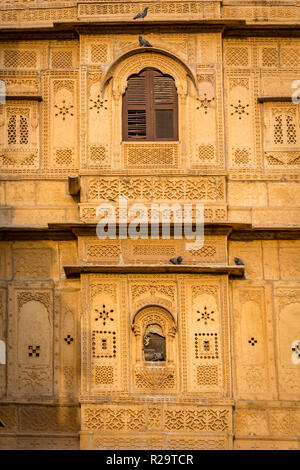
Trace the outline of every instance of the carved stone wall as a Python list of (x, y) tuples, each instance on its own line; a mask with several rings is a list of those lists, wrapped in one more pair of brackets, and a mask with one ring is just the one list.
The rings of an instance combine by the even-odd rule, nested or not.
[[(71, 449), (80, 446), (84, 449), (299, 449), (299, 366), (300, 247), (294, 229), (299, 227), (300, 108), (290, 100), (300, 71), (300, 39), (292, 36), (300, 17), (300, 2), (259, 1), (150, 1), (147, 19), (132, 22), (145, 24), (145, 35), (153, 48), (140, 49), (137, 35), (128, 23), (145, 5), (141, 2), (46, 1), (0, 0), (0, 24), (5, 28), (0, 45), (0, 78), (5, 84), (6, 102), (0, 105), (0, 340), (5, 344), (5, 360), (0, 362), (0, 448), (28, 449)], [(129, 204), (142, 201), (150, 212), (150, 202), (183, 203), (203, 202), (205, 222), (212, 225), (200, 250), (186, 251), (185, 240), (101, 240), (92, 235), (78, 236), (78, 240), (37, 239), (50, 223), (95, 223), (97, 205), (110, 201), (119, 216), (118, 196), (127, 196)], [(122, 98), (129, 76), (150, 66), (174, 77), (178, 99), (178, 142), (122, 142)], [(67, 279), (64, 265), (142, 265), (169, 263), (169, 258), (181, 255), (189, 265), (234, 265), (235, 256), (243, 259), (246, 277), (238, 280), (222, 275), (125, 275), (85, 274), (79, 279)], [(166, 361), (144, 361), (141, 353), (146, 327), (154, 325), (162, 330), (166, 343)], [(286, 228), (287, 232), (256, 231), (250, 241), (242, 231), (230, 237), (230, 228), (220, 229), (225, 223), (250, 223), (254, 229)], [(69, 195), (68, 177), (80, 175), (80, 195)], [(205, 28), (187, 25), (189, 19), (205, 20)], [(109, 21), (126, 21), (119, 30), (109, 28)], [(171, 20), (167, 26), (155, 27), (155, 20)], [(101, 31), (90, 23), (106, 21)], [(29, 225), (36, 237), (27, 241)], [(254, 37), (253, 25), (263, 33)]]
[(82, 449), (123, 449), (127, 448), (136, 449), (206, 449), (228, 449), (230, 440), (229, 435), (231, 431), (231, 409), (227, 407), (208, 407), (180, 405), (182, 406), (152, 404), (134, 405), (105, 405), (101, 406), (89, 405), (84, 405), (82, 411)]
[(0, 428), (0, 449), (31, 450), (72, 450), (79, 449), (78, 429), (79, 431), (79, 409), (75, 406), (24, 405), (8, 404), (0, 404), (0, 421), (2, 425)]
[(171, 257), (182, 256), (186, 264), (195, 264), (199, 263), (212, 264), (226, 264), (227, 258), (227, 243), (226, 236), (221, 236), (206, 235), (204, 239), (204, 243), (203, 247), (197, 250), (188, 250), (186, 247), (186, 240), (175, 240), (171, 238), (170, 240), (157, 240), (153, 239), (145, 240), (100, 240), (93, 237), (79, 237), (78, 244), (79, 258), (82, 263), (109, 264), (157, 264), (168, 264)]

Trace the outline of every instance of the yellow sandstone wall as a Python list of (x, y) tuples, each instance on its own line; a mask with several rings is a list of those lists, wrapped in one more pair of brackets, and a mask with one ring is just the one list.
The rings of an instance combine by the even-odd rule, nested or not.
[[(0, 364), (0, 449), (52, 448), (279, 449), (300, 449), (300, 365), (291, 361), (300, 338), (300, 258), (299, 223), (300, 107), (291, 102), (292, 82), (300, 78), (300, 38), (275, 36), (276, 23), (288, 26), (299, 19), (299, 6), (260, 5), (212, 2), (151, 2), (148, 18), (181, 20), (197, 18), (227, 20), (247, 19), (249, 25), (264, 21), (273, 25), (272, 35), (232, 37), (217, 26), (202, 28), (145, 26), (144, 35), (153, 46), (153, 52), (139, 51), (138, 34), (127, 29), (116, 31), (85, 26), (60, 38), (4, 38), (0, 43), (0, 79), (5, 82), (8, 99), (0, 108), (0, 274), (0, 338), (7, 346), (6, 364)], [(74, 233), (66, 237), (45, 235), (48, 223), (96, 223), (96, 207), (103, 201), (115, 203), (119, 195), (127, 195), (129, 202), (204, 202), (206, 222), (216, 224), (251, 223), (254, 231), (230, 233), (230, 229), (209, 229), (202, 250), (185, 251), (184, 240), (115, 240), (103, 243), (90, 233)], [(173, 76), (178, 94), (179, 142), (122, 143), (121, 109), (128, 76), (150, 66)], [(88, 4), (25, 9), (1, 3), (0, 19), (8, 29), (18, 22), (22, 26), (54, 29), (53, 23), (102, 19), (128, 20), (145, 5), (138, 3)], [(167, 264), (171, 257), (182, 255), (186, 265), (233, 266), (233, 257), (241, 257), (245, 265), (245, 278), (236, 280), (225, 274), (83, 274), (80, 279), (66, 279), (63, 265)], [(157, 322), (166, 334), (168, 349), (167, 364), (152, 369), (140, 359), (142, 333), (149, 320)], [(70, 196), (67, 177), (80, 175), (80, 195)], [(102, 358), (97, 349), (100, 339), (107, 339), (111, 353)], [(112, 312), (107, 326), (96, 315), (101, 305)], [(29, 227), (44, 230), (43, 235), (25, 235)], [(205, 322), (201, 315), (205, 306), (211, 317)]]

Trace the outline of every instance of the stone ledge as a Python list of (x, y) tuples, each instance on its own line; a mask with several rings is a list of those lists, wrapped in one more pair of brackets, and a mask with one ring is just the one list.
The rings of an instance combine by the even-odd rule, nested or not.
[(205, 265), (200, 265), (65, 265), (64, 270), (67, 278), (79, 277), (80, 274), (91, 273), (127, 274), (160, 274), (164, 273), (173, 274), (205, 274), (203, 273), (212, 274), (228, 274), (229, 276), (242, 277), (244, 276), (244, 266)]

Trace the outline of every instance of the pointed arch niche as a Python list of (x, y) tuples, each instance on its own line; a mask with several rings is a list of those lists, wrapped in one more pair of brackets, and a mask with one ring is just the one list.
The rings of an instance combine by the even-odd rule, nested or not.
[[(166, 51), (155, 48), (139, 48), (121, 56), (110, 66), (102, 78), (100, 87), (103, 99), (111, 103), (111, 131), (109, 135), (110, 141), (109, 145), (112, 158), (112, 168), (136, 169), (175, 168), (186, 166), (186, 162), (181, 159), (181, 148), (185, 148), (185, 154), (188, 154), (191, 145), (189, 132), (191, 115), (189, 111), (189, 97), (197, 95), (196, 81), (193, 71), (182, 60)], [(126, 90), (128, 78), (133, 75), (137, 74), (146, 69), (154, 69), (174, 79), (178, 100), (178, 138), (176, 142), (122, 142), (122, 98)], [(147, 159), (143, 164), (141, 155), (147, 152)], [(166, 164), (164, 156), (167, 151), (168, 156)]]
[(136, 389), (162, 393), (160, 392), (164, 391), (169, 392), (176, 389), (177, 363), (175, 356), (177, 348), (175, 346), (177, 327), (173, 316), (169, 311), (162, 307), (158, 306), (147, 306), (138, 311), (134, 317), (132, 323), (133, 339), (133, 365), (134, 385)]

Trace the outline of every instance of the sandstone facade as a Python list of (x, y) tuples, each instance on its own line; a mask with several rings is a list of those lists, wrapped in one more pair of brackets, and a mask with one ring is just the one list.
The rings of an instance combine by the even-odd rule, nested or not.
[[(6, 102), (0, 105), (0, 344), (5, 353), (0, 356), (0, 449), (300, 449), (300, 420), (300, 105), (292, 101), (300, 76), (300, 7), (298, 1), (149, 1), (149, 15), (143, 20), (131, 20), (145, 5), (139, 2), (75, 2), (0, 0), (0, 78), (6, 89)], [(118, 196), (127, 196), (129, 203), (141, 202), (150, 208), (151, 202), (204, 203), (205, 243), (200, 250), (187, 250), (183, 239), (98, 240), (95, 231), (98, 205), (107, 201), (117, 207)], [(178, 100), (178, 140), (131, 142), (122, 138), (122, 100), (130, 76), (150, 67), (174, 79)], [(145, 333), (154, 324), (165, 340), (166, 360), (159, 362), (143, 361)], [(137, 35), (142, 34), (154, 47), (140, 48)], [(182, 255), (183, 265), (170, 266), (169, 258)], [(241, 257), (245, 266), (235, 266), (234, 257)]]

